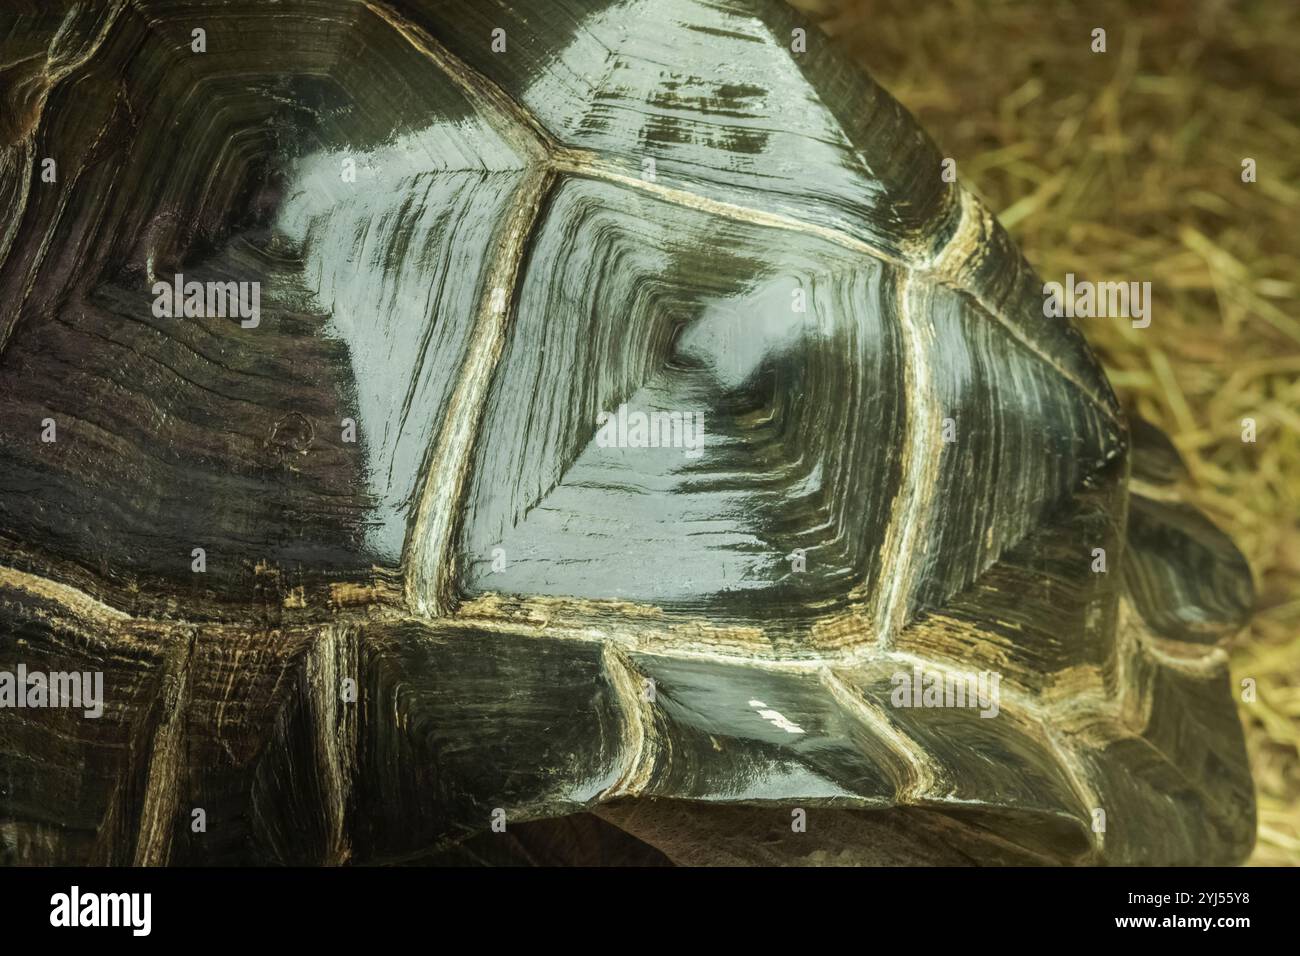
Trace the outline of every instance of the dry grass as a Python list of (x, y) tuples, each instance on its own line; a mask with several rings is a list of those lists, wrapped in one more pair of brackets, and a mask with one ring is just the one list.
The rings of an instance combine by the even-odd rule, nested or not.
[[(1233, 677), (1257, 680), (1258, 702), (1241, 705), (1259, 797), (1260, 825), (1254, 864), (1300, 864), (1300, 374), (1300, 247), (1300, 5), (1287, 0), (1244, 2), (1173, 0), (1104, 0), (1083, 5), (1052, 0), (794, 0), (811, 12), (912, 112), (958, 166), (958, 175), (997, 212), (1043, 277), (1152, 282), (1152, 325), (1136, 330), (1126, 320), (1086, 319), (1080, 322), (1125, 403), (1167, 430), (1188, 461), (1200, 506), (1234, 537), (1255, 570), (1259, 613), (1233, 646)], [(1107, 30), (1107, 53), (1091, 52), (1091, 30)], [(1258, 182), (1242, 183), (1242, 159), (1256, 159)], [(1242, 418), (1257, 420), (1257, 442), (1242, 442)]]

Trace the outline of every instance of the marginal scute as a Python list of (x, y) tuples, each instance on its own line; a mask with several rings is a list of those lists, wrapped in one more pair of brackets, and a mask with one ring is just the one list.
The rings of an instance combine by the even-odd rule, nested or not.
[(0, 865), (14, 865), (36, 859), (127, 864), (138, 820), (131, 807), (143, 790), (147, 761), (133, 761), (133, 748), (149, 749), (164, 662), (162, 644), (119, 623), (108, 623), (95, 616), (71, 613), (66, 605), (53, 597), (41, 597), (7, 582), (0, 585), (0, 634), (4, 634), (0, 665), (12, 681), (21, 662), (29, 674), (63, 671), (92, 672), (103, 667), (89, 662), (113, 659), (113, 677), (105, 682), (102, 715), (92, 719), (71, 708), (0, 709), (0, 804), (4, 812), (0, 826)]
[(1183, 653), (1217, 645), (1240, 630), (1248, 620), (1255, 599), (1250, 567), (1230, 539), (1196, 508), (1182, 499), (1180, 487), (1190, 480), (1185, 466), (1171, 442), (1150, 424), (1139, 420), (1135, 428), (1134, 476), (1139, 479), (1131, 499), (1129, 519), (1130, 560), (1125, 565), (1125, 586), (1146, 622), (1160, 638), (1184, 644)]
[(1125, 573), (1126, 587), (1149, 625), (1164, 638), (1192, 644), (1216, 644), (1241, 628), (1247, 622), (1254, 600), (1249, 567), (1229, 538), (1192, 506), (1151, 501), (1136, 493), (1132, 499), (1129, 519), (1131, 550)]

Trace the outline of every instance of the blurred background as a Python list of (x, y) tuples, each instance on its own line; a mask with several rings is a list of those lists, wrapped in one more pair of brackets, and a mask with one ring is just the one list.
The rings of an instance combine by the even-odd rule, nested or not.
[[(1126, 406), (1164, 428), (1182, 452), (1193, 478), (1193, 500), (1233, 538), (1252, 564), (1258, 595), (1257, 615), (1231, 647), (1234, 687), (1247, 677), (1256, 680), (1257, 701), (1240, 704), (1259, 800), (1259, 834), (1252, 864), (1300, 866), (1300, 355), (1300, 0), (1091, 0), (793, 0), (912, 112), (957, 167), (958, 177), (996, 213), (1044, 280), (1151, 281), (1151, 325), (1137, 330), (1126, 320), (1078, 319)], [(1242, 418), (1256, 420), (1256, 442), (1242, 442)], [(1243, 159), (1255, 160), (1256, 183), (1242, 182)], [(1092, 52), (1095, 28), (1106, 30), (1106, 52)]]

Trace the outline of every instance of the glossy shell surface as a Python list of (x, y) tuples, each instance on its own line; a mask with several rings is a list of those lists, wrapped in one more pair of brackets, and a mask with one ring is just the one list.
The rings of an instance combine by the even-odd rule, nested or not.
[[(1254, 800), (1221, 644), (1249, 613), (1250, 575), (1230, 542), (1180, 499), (1181, 463), (1160, 434), (1126, 422), (1098, 365), (1070, 321), (1044, 317), (1042, 284), (987, 209), (943, 172), (943, 156), (899, 105), (783, 4), (761, 0), (582, 0), (578, 2), (195, 2), (132, 0), (0, 17), (0, 669), (102, 671), (106, 686), (102, 718), (57, 708), (0, 710), (0, 859), (22, 862), (385, 862), (444, 852), (493, 825), (593, 812), (680, 860), (710, 841), (747, 860), (734, 818), (687, 819), (725, 803), (781, 815), (804, 808), (842, 836), (832, 863), (876, 860), (853, 811), (900, 812), (932, 860), (961, 845), (969, 858), (1129, 863), (1237, 862), (1253, 840)], [(158, 287), (257, 282), (257, 314), (160, 316)], [(998, 675), (997, 707), (899, 706), (900, 673), (919, 682)], [(806, 861), (816, 841), (793, 841), (781, 860)]]

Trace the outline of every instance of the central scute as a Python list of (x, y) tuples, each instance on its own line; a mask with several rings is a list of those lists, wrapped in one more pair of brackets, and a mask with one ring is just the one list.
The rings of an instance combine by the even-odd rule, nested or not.
[(799, 231), (753, 225), (646, 197), (617, 185), (575, 177), (561, 184), (537, 228), (517, 299), (517, 314), (487, 402), (461, 545), (462, 595), (490, 592), (619, 600), (741, 616), (797, 615), (874, 584), (879, 546), (900, 479), (899, 451), (904, 420), (895, 281), (891, 267)]

